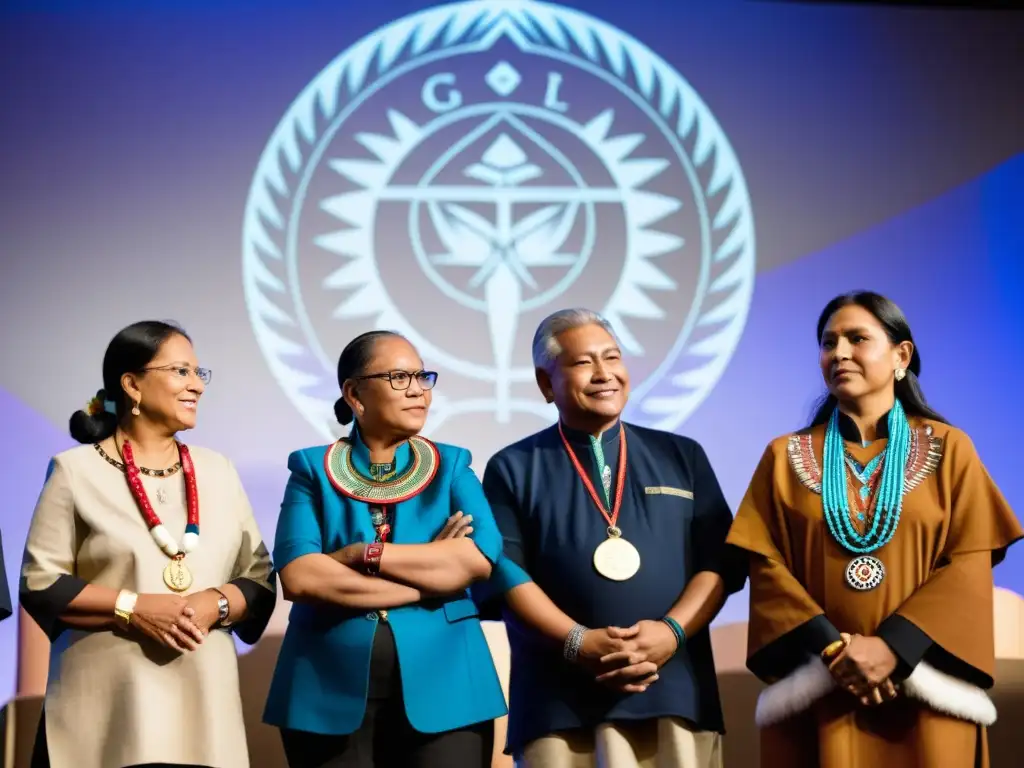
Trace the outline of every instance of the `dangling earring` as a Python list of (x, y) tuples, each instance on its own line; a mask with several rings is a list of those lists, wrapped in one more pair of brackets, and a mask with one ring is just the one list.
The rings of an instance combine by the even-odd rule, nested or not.
[(902, 381), (905, 377), (907, 371), (903, 368), (897, 368), (895, 371), (895, 377), (896, 381)]
[(139, 402), (135, 402), (131, 412), (133, 416), (137, 417), (141, 415), (141, 412), (139, 407), (140, 403)]

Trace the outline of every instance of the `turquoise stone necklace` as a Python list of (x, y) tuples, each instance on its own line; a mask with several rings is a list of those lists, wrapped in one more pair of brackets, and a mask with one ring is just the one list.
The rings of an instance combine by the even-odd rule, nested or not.
[[(884, 567), (879, 559), (867, 555), (884, 547), (893, 537), (899, 523), (905, 486), (905, 473), (911, 442), (910, 426), (901, 402), (897, 399), (888, 416), (888, 444), (884, 452), (863, 467), (850, 462), (839, 428), (839, 409), (834, 410), (826, 428), (822, 465), (822, 495), (824, 516), (831, 535), (845, 550), (860, 555), (852, 560), (847, 570), (847, 582), (857, 590), (873, 589), (884, 580)], [(854, 526), (849, 501), (848, 469), (859, 483), (857, 490), (866, 508), (872, 485), (872, 477), (878, 469), (881, 463), (881, 476), (875, 496), (874, 513), (863, 533)], [(863, 519), (863, 511), (858, 516)]]

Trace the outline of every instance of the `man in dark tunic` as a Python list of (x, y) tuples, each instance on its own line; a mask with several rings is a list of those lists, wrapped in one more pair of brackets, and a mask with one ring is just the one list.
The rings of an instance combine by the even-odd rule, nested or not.
[(542, 322), (534, 338), (533, 355), (540, 391), (558, 409), (560, 422), (498, 452), (487, 465), (482, 484), (504, 538), (504, 555), (485, 591), (502, 593), (511, 649), (510, 712), (507, 751), (529, 768), (574, 768), (601, 764), (624, 768), (673, 765), (682, 768), (716, 768), (721, 765), (723, 722), (708, 626), (729, 594), (741, 588), (746, 574), (724, 547), (732, 516), (704, 450), (693, 439), (621, 422), (629, 391), (629, 376), (609, 323), (590, 310), (572, 309), (555, 313)]

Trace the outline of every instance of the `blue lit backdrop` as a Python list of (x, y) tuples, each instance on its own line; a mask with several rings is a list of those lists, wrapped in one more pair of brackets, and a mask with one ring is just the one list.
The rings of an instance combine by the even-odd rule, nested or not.
[[(5, 110), (3, 171), (7, 188), (0, 326), (7, 364), (0, 372), (0, 404), (14, 426), (0, 470), (7, 497), (2, 525), (9, 578), (14, 586), (28, 520), (50, 455), (68, 446), (66, 418), (98, 388), (102, 350), (118, 327), (144, 317), (174, 317), (192, 332), (202, 361), (216, 372), (192, 440), (224, 451), (238, 464), (267, 538), (272, 536), (289, 451), (329, 437), (335, 356), (348, 338), (374, 325), (400, 328), (415, 336), (429, 364), (442, 372), (430, 435), (472, 448), (479, 471), (493, 450), (548, 423), (551, 417), (531, 384), (528, 342), (538, 318), (560, 305), (587, 304), (612, 316), (626, 346), (637, 392), (629, 409), (632, 421), (689, 433), (705, 444), (731, 502), (738, 502), (765, 443), (803, 423), (820, 389), (813, 330), (819, 308), (835, 293), (864, 286), (889, 294), (909, 315), (924, 358), (923, 385), (936, 408), (969, 433), (1012, 505), (1024, 505), (1016, 436), (1024, 425), (1018, 410), (1001, 404), (1019, 377), (1024, 194), (1024, 111), (1008, 73), (1024, 68), (1020, 21), (1006, 15), (722, 1), (674, 7), (652, 1), (628, 4), (495, 2), (434, 7), (422, 2), (389, 2), (386, 11), (353, 3), (153, 3), (129, 13), (113, 3), (7, 5), (0, 31), (13, 76)], [(1024, 594), (1024, 557), (1016, 552), (996, 572), (997, 584)], [(0, 626), (0, 651), (8, 654), (0, 685), (13, 688), (14, 622)], [(729, 602), (719, 622), (743, 620), (746, 597)], [(962, 55), (983, 45), (986, 57)]]

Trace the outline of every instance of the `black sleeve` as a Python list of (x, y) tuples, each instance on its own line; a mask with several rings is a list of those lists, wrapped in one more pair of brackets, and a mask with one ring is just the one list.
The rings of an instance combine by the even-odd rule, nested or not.
[(229, 473), (235, 485), (236, 503), (240, 512), (242, 536), (232, 573), (232, 579), (228, 582), (240, 590), (246, 602), (246, 617), (230, 625), (229, 629), (246, 644), (254, 645), (262, 635), (276, 607), (277, 597), (277, 576), (268, 550), (254, 516), (246, 491), (234, 465), (227, 461)]
[[(267, 626), (276, 607), (276, 590), (269, 589), (265, 586), (249, 578), (239, 577), (228, 582), (240, 590), (246, 602), (247, 609), (245, 618), (230, 626), (230, 630), (248, 645), (255, 645), (261, 637)], [(276, 573), (272, 572), (269, 577), (270, 583), (276, 587), (277, 579)]]
[(13, 610), (6, 571), (5, 560), (3, 553), (2, 533), (0, 536), (0, 622), (12, 616)]
[(830, 644), (841, 639), (840, 633), (824, 615), (820, 614), (763, 647), (748, 658), (747, 665), (749, 670), (761, 680), (776, 680), (786, 676), (807, 662), (809, 657), (820, 657), (821, 652)]
[(27, 590), (23, 583), (19, 595), (19, 603), (46, 634), (52, 643), (69, 627), (59, 618), (67, 613), (69, 604), (78, 596), (87, 585), (86, 581), (72, 575), (60, 575), (49, 587), (39, 590)]
[(76, 575), (76, 517), (74, 500), (68, 473), (61, 463), (55, 459), (49, 463), (44, 484), (31, 522), (22, 563), (19, 596), (20, 603), (53, 642), (68, 627), (59, 618), (67, 613), (68, 606), (88, 584)]
[(934, 645), (932, 639), (922, 630), (909, 620), (897, 614), (893, 614), (881, 623), (876, 633), (890, 647), (897, 658), (897, 667), (893, 676), (898, 682), (906, 679)]
[(725, 583), (726, 594), (732, 594), (742, 589), (748, 574), (748, 558), (746, 553), (725, 544), (733, 520), (733, 516), (707, 455), (699, 444), (692, 440), (690, 463), (693, 475), (694, 509), (693, 527), (694, 539), (695, 572), (710, 571), (719, 574)]
[(893, 675), (895, 681), (906, 680), (921, 661), (926, 661), (935, 668), (952, 676), (985, 689), (990, 688), (992, 684), (991, 678), (944, 649), (914, 623), (899, 614), (893, 614), (882, 622), (875, 634), (887, 643), (897, 658), (897, 668)]

